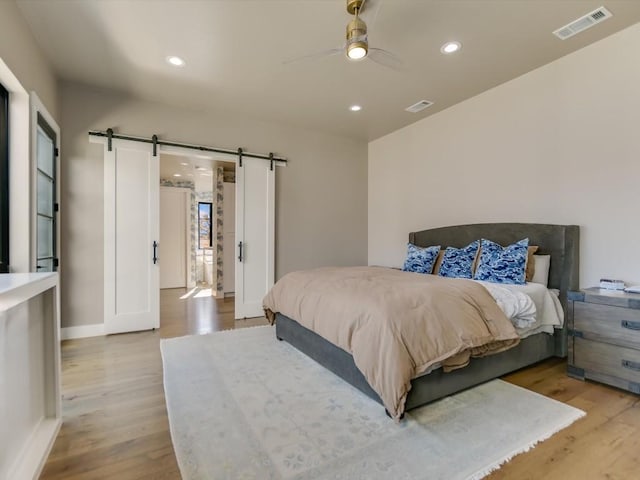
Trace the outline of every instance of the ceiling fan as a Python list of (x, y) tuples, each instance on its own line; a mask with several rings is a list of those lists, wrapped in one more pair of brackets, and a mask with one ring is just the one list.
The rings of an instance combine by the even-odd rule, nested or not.
[[(402, 65), (402, 61), (394, 54), (386, 50), (370, 46), (368, 38), (367, 25), (360, 16), (365, 7), (376, 0), (346, 0), (346, 4), (347, 12), (354, 17), (347, 25), (346, 30), (346, 41), (342, 47), (332, 49), (312, 54), (294, 58), (283, 62), (285, 64), (340, 54), (344, 54), (351, 61), (359, 61), (364, 59), (368, 59), (385, 66), (395, 69), (399, 69)], [(378, 4), (374, 18), (374, 22), (380, 7), (381, 0), (378, 0)]]

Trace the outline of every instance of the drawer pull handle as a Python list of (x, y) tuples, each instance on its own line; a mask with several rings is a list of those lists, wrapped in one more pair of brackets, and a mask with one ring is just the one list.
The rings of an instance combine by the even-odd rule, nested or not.
[(640, 371), (640, 363), (627, 360), (622, 360), (622, 367), (635, 371)]
[(640, 322), (634, 321), (623, 320), (620, 325), (624, 328), (632, 330), (640, 330)]

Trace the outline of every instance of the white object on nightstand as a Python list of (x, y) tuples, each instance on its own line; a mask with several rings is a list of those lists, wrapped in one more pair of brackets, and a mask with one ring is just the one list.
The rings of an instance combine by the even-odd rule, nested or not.
[(602, 278), (601, 280), (600, 278), (600, 283), (599, 287), (602, 289), (613, 290), (624, 290), (625, 286), (624, 281), (615, 279), (608, 279)]

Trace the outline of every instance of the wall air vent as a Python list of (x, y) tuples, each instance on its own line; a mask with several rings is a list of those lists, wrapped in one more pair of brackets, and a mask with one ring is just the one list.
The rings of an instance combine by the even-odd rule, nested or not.
[(433, 103), (433, 102), (426, 100), (422, 100), (406, 108), (405, 110), (409, 112), (416, 113), (434, 104)]
[(597, 24), (611, 17), (613, 14), (604, 7), (600, 7), (553, 32), (558, 38), (564, 40)]

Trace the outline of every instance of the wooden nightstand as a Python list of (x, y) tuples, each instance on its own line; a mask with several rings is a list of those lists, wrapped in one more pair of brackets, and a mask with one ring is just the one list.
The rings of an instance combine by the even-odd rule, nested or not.
[(636, 393), (640, 393), (640, 294), (603, 290), (596, 287), (568, 293), (568, 330), (568, 375), (580, 379), (589, 379), (601, 382)]

